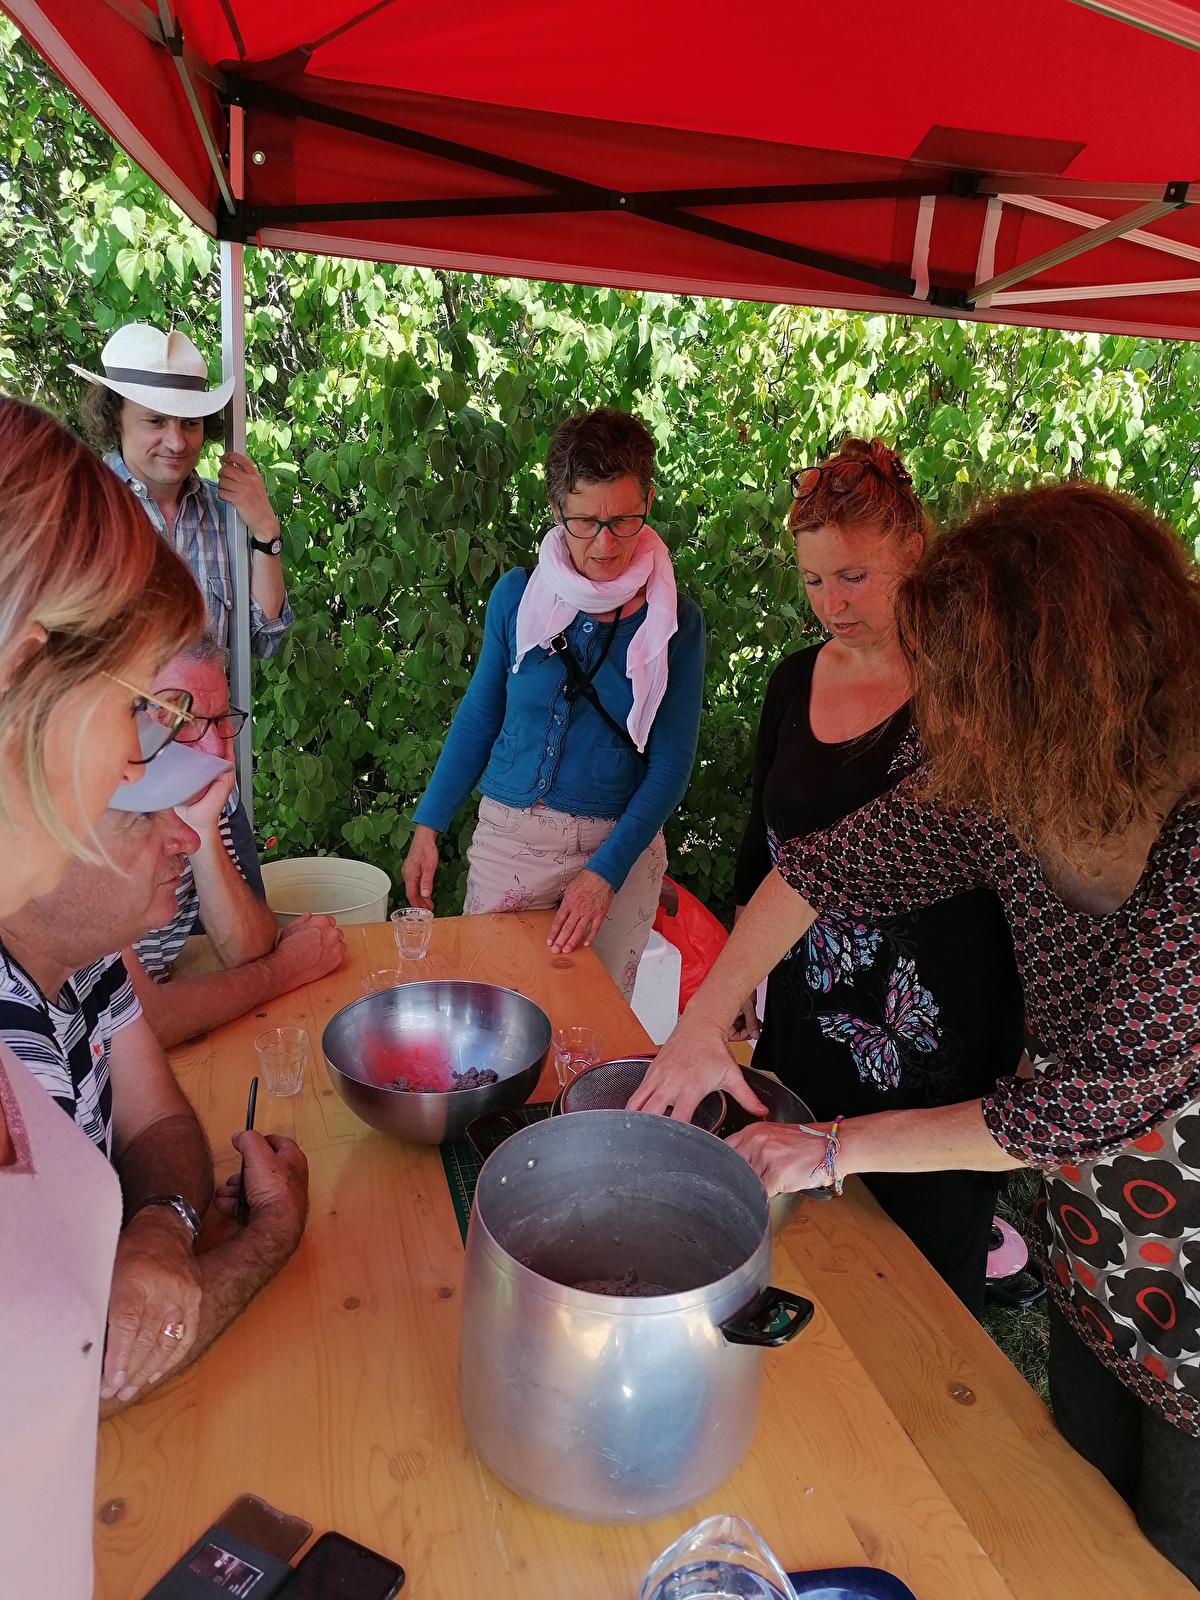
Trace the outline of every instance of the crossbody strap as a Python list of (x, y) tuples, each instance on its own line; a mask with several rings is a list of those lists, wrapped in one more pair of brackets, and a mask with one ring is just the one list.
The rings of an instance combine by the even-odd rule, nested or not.
[(598, 658), (590, 672), (584, 673), (571, 650), (564, 631), (550, 640), (550, 647), (563, 664), (566, 674), (565, 694), (569, 704), (579, 697), (584, 698), (610, 728), (638, 758), (648, 765), (649, 758), (643, 751), (639, 751), (626, 727), (619, 723), (604, 707), (592, 681), (609, 653), (621, 618), (618, 608)]

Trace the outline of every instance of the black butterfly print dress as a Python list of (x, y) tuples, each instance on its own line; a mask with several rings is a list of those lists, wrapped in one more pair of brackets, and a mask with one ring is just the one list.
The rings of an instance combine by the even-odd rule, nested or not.
[[(975, 888), (946, 902), (875, 920), (830, 910), (769, 977), (764, 1027), (754, 1059), (804, 1098), (818, 1118), (954, 1103), (982, 1097), (1017, 1066), (1023, 1047), (1023, 1005), (1012, 945), (1000, 902), (988, 888)], [(760, 723), (751, 814), (739, 856), (735, 888), (738, 904), (746, 903), (769, 871), (780, 844), (829, 827), (888, 791), (921, 761), (907, 706), (857, 740), (833, 744), (819, 742), (811, 732), (808, 704), (817, 646), (787, 657), (771, 677)], [(866, 1180), (882, 1204), (970, 1308), (980, 1313), (991, 1221), (1002, 1176), (991, 1173), (876, 1174)]]

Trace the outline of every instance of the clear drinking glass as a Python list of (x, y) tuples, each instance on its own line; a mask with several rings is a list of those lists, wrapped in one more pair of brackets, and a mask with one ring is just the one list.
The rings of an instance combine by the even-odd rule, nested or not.
[(720, 1515), (705, 1519), (686, 1532), (659, 1556), (643, 1580), (637, 1600), (798, 1600), (794, 1589), (781, 1565), (753, 1527), (736, 1516)]
[(282, 1027), (267, 1030), (254, 1039), (254, 1047), (259, 1059), (262, 1074), (268, 1094), (277, 1097), (288, 1097), (298, 1094), (301, 1088), (308, 1045), (308, 1035), (304, 1029), (296, 1027)]
[(603, 1037), (598, 1031), (584, 1026), (557, 1027), (553, 1031), (553, 1043), (555, 1070), (560, 1088), (565, 1088), (578, 1073), (598, 1062), (603, 1045)]
[(364, 975), (362, 979), (362, 986), (365, 994), (372, 994), (390, 988), (398, 986), (403, 983), (403, 971), (398, 968), (381, 968)]
[(405, 908), (391, 913), (391, 921), (399, 956), (402, 961), (415, 961), (424, 959), (430, 942), (434, 918), (432, 910), (416, 908)]

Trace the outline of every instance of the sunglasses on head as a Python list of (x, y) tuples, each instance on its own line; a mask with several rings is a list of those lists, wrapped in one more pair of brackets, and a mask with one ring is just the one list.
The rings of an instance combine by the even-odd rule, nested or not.
[(861, 485), (866, 474), (870, 473), (900, 493), (916, 507), (917, 503), (912, 490), (912, 478), (898, 458), (892, 457), (892, 473), (886, 472), (867, 457), (843, 457), (815, 466), (799, 469), (791, 474), (790, 483), (793, 501), (801, 501), (811, 496), (827, 475), (829, 489), (836, 494), (849, 494)]

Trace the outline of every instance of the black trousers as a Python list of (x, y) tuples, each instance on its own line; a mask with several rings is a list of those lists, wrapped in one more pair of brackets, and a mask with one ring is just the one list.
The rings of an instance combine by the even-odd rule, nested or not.
[(1146, 1538), (1195, 1585), (1200, 1588), (1200, 1438), (1177, 1428), (1125, 1386), (1092, 1352), (1050, 1300), (1049, 1388), (1055, 1420), (1067, 1441), (1104, 1476), (1130, 1506)]
[(864, 1174), (863, 1181), (891, 1219), (897, 1223), (976, 1318), (982, 1317), (987, 1258), (997, 1198), (1006, 1178), (1001, 1174), (951, 1170), (911, 1174)]

